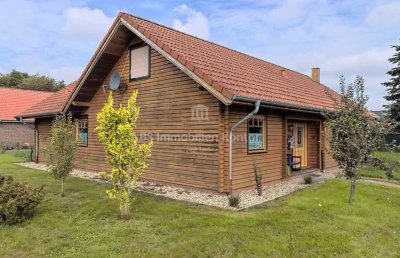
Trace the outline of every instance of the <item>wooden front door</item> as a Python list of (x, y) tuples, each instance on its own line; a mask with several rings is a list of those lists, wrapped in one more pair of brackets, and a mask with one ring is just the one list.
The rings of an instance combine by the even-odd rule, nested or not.
[(308, 142), (307, 141), (308, 137), (307, 136), (307, 128), (306, 123), (295, 123), (294, 126), (293, 130), (294, 138), (294, 144), (293, 155), (296, 156), (301, 156), (301, 163), (302, 167), (306, 167), (308, 165), (307, 146)]

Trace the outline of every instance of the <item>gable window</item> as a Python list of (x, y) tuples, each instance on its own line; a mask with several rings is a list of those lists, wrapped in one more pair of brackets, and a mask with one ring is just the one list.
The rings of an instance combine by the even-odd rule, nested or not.
[(83, 146), (87, 147), (88, 145), (88, 117), (86, 116), (82, 116), (77, 119), (77, 141), (79, 146)]
[(254, 116), (248, 120), (248, 151), (251, 152), (260, 152), (265, 151), (267, 150), (266, 137), (266, 123), (265, 116)]
[(130, 79), (133, 80), (141, 79), (150, 77), (150, 47), (147, 45), (140, 45), (138, 46), (134, 46), (130, 48)]

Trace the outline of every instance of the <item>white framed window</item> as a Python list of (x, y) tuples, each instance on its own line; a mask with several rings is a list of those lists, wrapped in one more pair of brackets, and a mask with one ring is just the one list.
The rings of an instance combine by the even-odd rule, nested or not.
[(135, 45), (137, 46), (132, 46), (130, 49), (130, 80), (134, 80), (146, 78), (150, 77), (150, 47), (147, 45)]
[(249, 119), (248, 122), (248, 152), (260, 152), (267, 151), (266, 130), (266, 121), (265, 116), (258, 115), (260, 116), (255, 116)]

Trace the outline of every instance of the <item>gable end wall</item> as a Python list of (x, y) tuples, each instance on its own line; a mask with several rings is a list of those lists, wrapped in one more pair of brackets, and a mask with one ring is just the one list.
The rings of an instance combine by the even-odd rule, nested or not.
[[(219, 145), (217, 139), (219, 135), (220, 113), (220, 105), (219, 101), (152, 48), (151, 53), (151, 78), (134, 81), (128, 81), (129, 71), (129, 58), (127, 49), (120, 58), (112, 71), (120, 71), (123, 83), (128, 85), (127, 91), (122, 93), (118, 92), (113, 94), (115, 105), (126, 104), (134, 89), (139, 89), (138, 101), (141, 111), (137, 124), (137, 136), (151, 135), (154, 142), (152, 156), (149, 160), (149, 166), (145, 171), (141, 178), (167, 183), (210, 190), (218, 191), (219, 163)], [(92, 170), (97, 172), (101, 170), (109, 171), (110, 167), (106, 163), (104, 150), (95, 133), (96, 121), (96, 116), (107, 100), (109, 90), (100, 88), (90, 102), (90, 106), (85, 113), (88, 114), (89, 138), (88, 147), (80, 147), (77, 164), (78, 168)], [(196, 104), (206, 106), (208, 114), (206, 119), (200, 120), (192, 119), (192, 108), (196, 108)], [(109, 84), (109, 74), (104, 84)], [(148, 139), (146, 136), (142, 139)]]

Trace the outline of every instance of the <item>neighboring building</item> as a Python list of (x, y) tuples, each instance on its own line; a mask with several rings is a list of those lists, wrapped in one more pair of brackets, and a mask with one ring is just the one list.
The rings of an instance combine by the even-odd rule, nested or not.
[[(103, 147), (98, 140), (95, 131), (97, 114), (106, 102), (110, 89), (110, 75), (117, 70), (121, 75), (121, 87), (113, 93), (115, 105), (126, 104), (133, 90), (139, 89), (138, 104), (141, 109), (136, 130), (141, 140), (153, 139), (154, 143), (148, 169), (141, 175), (144, 179), (214, 191), (226, 192), (255, 186), (254, 169), (255, 163), (264, 183), (287, 178), (288, 153), (301, 157), (301, 167), (320, 170), (336, 166), (332, 158), (324, 153), (328, 143), (322, 110), (333, 110), (332, 96), (337, 97), (336, 93), (319, 82), (319, 68), (313, 69), (312, 78), (302, 74), (157, 24), (125, 13), (120, 13), (87, 66), (78, 81), (19, 115), (25, 119), (36, 118), (36, 127), (39, 132), (39, 147), (43, 146), (50, 131), (51, 122), (55, 114), (72, 112), (79, 125), (77, 136), (80, 143), (77, 167), (95, 172), (110, 169), (106, 162)], [(234, 126), (232, 146), (228, 142), (230, 129)], [(43, 155), (39, 152), (38, 161), (43, 162)], [(242, 120), (242, 125), (233, 126)]]
[(37, 91), (0, 87), (0, 146), (7, 148), (14, 148), (28, 144), (32, 146), (35, 141), (34, 137), (35, 135), (33, 127), (34, 125), (34, 120), (27, 120), (28, 125), (23, 124), (15, 119), (15, 116), (48, 97), (53, 93), (49, 92)]

